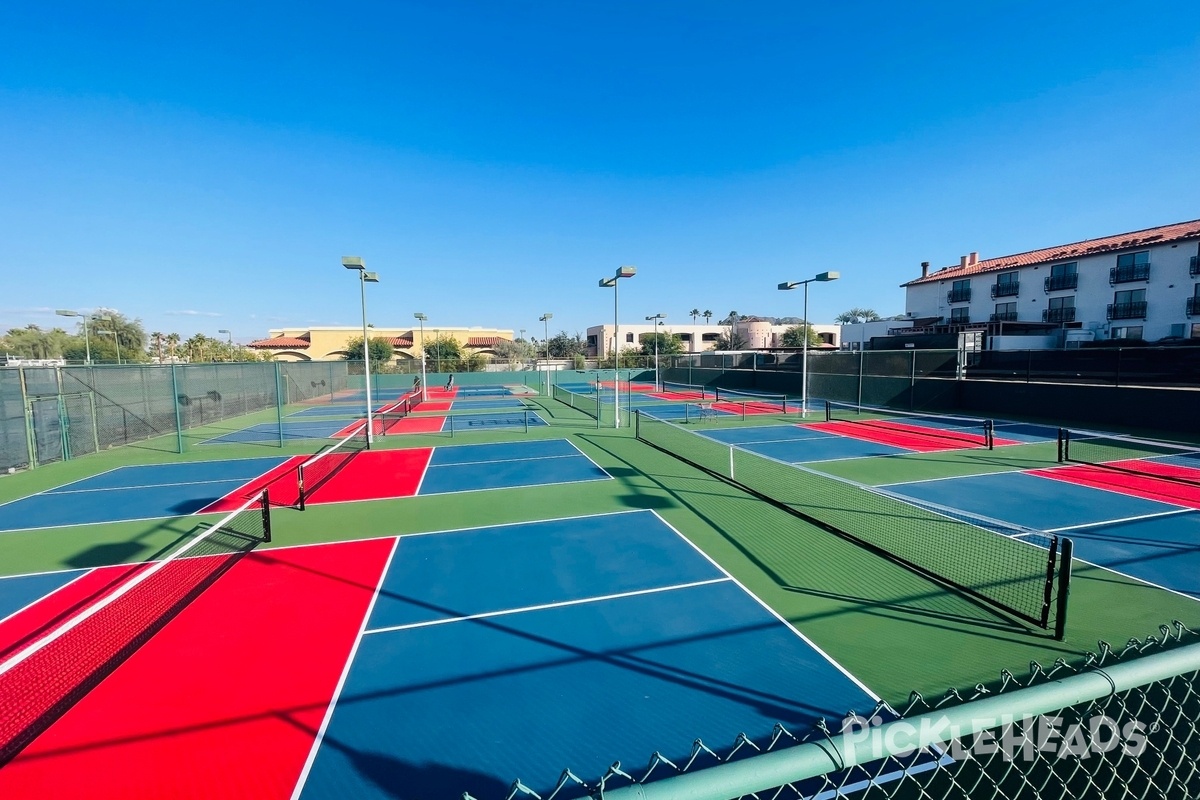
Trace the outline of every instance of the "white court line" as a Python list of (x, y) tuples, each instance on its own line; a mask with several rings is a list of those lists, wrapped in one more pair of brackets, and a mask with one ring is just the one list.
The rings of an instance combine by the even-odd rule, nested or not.
[(586, 453), (573, 442), (569, 439), (559, 440), (561, 441), (565, 441), (569, 444), (581, 455), (590, 462), (606, 476), (611, 479), (613, 476)]
[(399, 538), (396, 539), (381, 572), (372, 597), (364, 615), (353, 645), (347, 656), (346, 661), (301, 772), (296, 782), (291, 796), (292, 800), (297, 800), (301, 794), (323, 740), (355, 659), (366, 628), (399, 545)]
[(672, 531), (750, 597), (772, 616), (790, 630), (831, 665), (862, 690), (874, 701), (878, 703), (882, 698), (868, 687), (858, 678), (803, 633), (736, 578), (727, 570), (681, 532), (669, 523), (656, 511), (651, 508), (650, 512), (665, 526)]
[[(73, 568), (65, 571), (79, 571), (79, 575), (45, 594), (37, 596), (25, 605), (0, 619), (0, 626), (27, 610), (37, 605), (70, 586), (95, 570), (97, 568)], [(53, 572), (48, 572), (44, 573), (32, 573), (32, 575), (42, 575), (57, 574)]]
[(43, 494), (51, 496), (61, 496), (79, 494), (127, 490), (136, 490), (196, 485), (204, 485), (239, 482), (242, 486), (248, 481), (244, 478), (240, 477), (197, 481), (187, 481), (172, 483), (149, 484), (109, 487), (99, 487), (91, 489), (51, 490), (38, 494)]
[(1163, 517), (1174, 516), (1191, 512), (1197, 512), (1197, 509), (1181, 507), (1167, 511), (1151, 513), (1129, 517), (1090, 522), (1053, 528), (1044, 529), (1046, 533), (1056, 533), (1087, 528), (1107, 526)]
[(460, 622), (505, 616), (522, 613), (587, 604), (604, 601), (692, 588), (718, 583), (729, 582), (731, 578), (725, 577), (668, 586), (628, 591), (619, 593), (513, 608), (456, 617), (451, 617), (365, 630), (363, 635), (394, 632)]

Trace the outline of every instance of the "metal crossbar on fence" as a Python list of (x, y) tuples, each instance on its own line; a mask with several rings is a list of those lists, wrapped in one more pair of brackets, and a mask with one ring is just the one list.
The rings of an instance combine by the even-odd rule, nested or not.
[(1053, 627), (1060, 640), (1065, 631), (1072, 545), (1069, 539), (909, 498), (878, 488), (819, 472), (800, 464), (789, 464), (715, 440), (638, 411), (636, 437), (673, 456), (701, 468), (752, 493), (917, 572), (1040, 627)]
[[(897, 720), (883, 704), (869, 714), (819, 725), (801, 736), (778, 726), (767, 742), (755, 742), (742, 735), (726, 750), (696, 740), (690, 760), (677, 765), (654, 753), (644, 770), (615, 765), (591, 785), (566, 770), (548, 800), (582, 789), (603, 800), (727, 800), (731, 798), (796, 798), (800, 800), (928, 798), (943, 800), (1151, 800), (1200, 797), (1200, 637), (1177, 620), (1144, 640), (1132, 640), (1120, 651), (1105, 642), (1072, 665), (1062, 658), (1048, 669), (1034, 662), (1023, 680), (1005, 669), (995, 689), (979, 685), (966, 692), (952, 690), (941, 699), (928, 699), (915, 691)], [(519, 781), (508, 791), (507, 800), (531, 796)]]

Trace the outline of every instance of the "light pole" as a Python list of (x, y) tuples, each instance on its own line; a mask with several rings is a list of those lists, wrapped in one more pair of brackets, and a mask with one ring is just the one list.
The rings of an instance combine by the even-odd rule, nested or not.
[(538, 318), (544, 323), (544, 335), (545, 357), (547, 364), (547, 371), (549, 371), (549, 363), (548, 326), (549, 320), (553, 318), (553, 313), (547, 312)]
[(360, 289), (362, 312), (364, 363), (364, 369), (366, 400), (367, 440), (369, 448), (373, 443), (373, 414), (370, 379), (370, 359), (365, 298), (365, 283), (370, 282), (375, 283), (380, 282), (377, 273), (367, 272), (362, 257), (347, 256), (342, 258), (342, 265), (347, 269), (357, 271), (360, 282)]
[(654, 325), (654, 352), (655, 366), (655, 390), (661, 392), (659, 363), (658, 346), (659, 341), (658, 336), (658, 329), (659, 321), (666, 318), (666, 314), (660, 313), (655, 315), (646, 317), (646, 321), (653, 321)]
[(421, 378), (422, 402), (427, 401), (426, 372), (426, 357), (424, 347), (424, 342), (423, 323), (428, 319), (424, 313), (416, 312), (413, 316), (420, 322), (420, 348), (421, 370)]
[(83, 313), (71, 310), (58, 309), (55, 314), (66, 317), (77, 317), (81, 318), (85, 336), (85, 363), (90, 366), (91, 365), (90, 348), (90, 340), (88, 328), (88, 316)]
[(618, 307), (618, 293), (617, 286), (620, 278), (632, 278), (636, 273), (636, 266), (620, 266), (611, 278), (600, 279), (599, 286), (603, 288), (614, 288), (614, 368), (615, 380), (614, 405), (615, 429), (620, 427), (619, 401), (620, 395), (619, 379), (620, 375), (619, 358), (620, 347)]
[(122, 364), (120, 352), (119, 339), (117, 331), (104, 329), (95, 331), (100, 334), (113, 335), (116, 349), (117, 362), (118, 366)]
[(804, 326), (802, 343), (803, 347), (802, 364), (802, 403), (801, 410), (802, 416), (807, 415), (807, 389), (808, 343), (811, 327), (808, 318), (807, 308), (808, 294), (808, 284), (812, 282), (827, 282), (836, 280), (840, 277), (840, 273), (835, 271), (827, 271), (819, 274), (812, 278), (800, 281), (782, 283), (778, 284), (778, 290), (790, 290), (803, 285), (804, 293), (804, 301), (802, 322)]
[(229, 361), (233, 362), (233, 348), (232, 335), (230, 330), (226, 329), (219, 329), (217, 333), (223, 333), (227, 335), (229, 350)]

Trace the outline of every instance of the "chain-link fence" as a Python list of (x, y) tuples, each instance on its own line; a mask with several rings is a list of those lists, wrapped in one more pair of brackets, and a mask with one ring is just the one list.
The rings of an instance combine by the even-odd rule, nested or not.
[(247, 421), (256, 413), (281, 425), (286, 406), (332, 403), (348, 388), (348, 362), (252, 362), (178, 365), (124, 365), (0, 368), (0, 469), (11, 470), (64, 460), (119, 446), (129, 446), (177, 453), (186, 450), (185, 431), (208, 428), (227, 420)]
[(655, 751), (644, 768), (614, 763), (603, 776), (592, 780), (566, 768), (550, 792), (536, 794), (519, 780), (512, 784), (506, 800), (551, 799), (586, 796), (608, 800), (726, 800), (733, 798), (828, 800), (835, 798), (953, 800), (1153, 800), (1200, 797), (1200, 636), (1177, 620), (1144, 640), (1131, 640), (1120, 650), (1105, 642), (1072, 663), (1062, 658), (1048, 667), (1032, 662), (1025, 678), (1004, 670), (997, 682), (931, 699), (914, 692), (899, 713), (883, 702), (865, 716), (851, 714), (841, 721), (821, 721), (809, 732), (792, 732), (777, 724), (769, 736), (757, 738), (738, 733), (729, 746), (694, 740), (689, 757), (674, 761)]

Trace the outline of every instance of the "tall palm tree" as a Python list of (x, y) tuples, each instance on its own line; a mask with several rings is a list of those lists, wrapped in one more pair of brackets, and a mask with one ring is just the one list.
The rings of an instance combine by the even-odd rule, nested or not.
[(155, 346), (158, 360), (159, 363), (162, 363), (163, 357), (163, 343), (164, 335), (160, 332), (151, 332), (150, 337)]
[(696, 308), (693, 308), (689, 313), (693, 318), (693, 325), (695, 325), (697, 317), (700, 315), (700, 311)]
[(706, 310), (701, 314), (706, 320), (706, 324), (710, 324), (711, 317), (713, 316), (713, 312), (710, 310)]
[(168, 351), (172, 359), (176, 358), (177, 350), (181, 338), (179, 334), (174, 331), (166, 336), (166, 340), (168, 347)]

